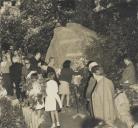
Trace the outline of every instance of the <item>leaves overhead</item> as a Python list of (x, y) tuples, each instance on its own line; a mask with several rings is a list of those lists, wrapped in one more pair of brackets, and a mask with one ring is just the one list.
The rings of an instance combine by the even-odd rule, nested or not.
[[(138, 5), (137, 0), (101, 0), (99, 3), (99, 0), (22, 0), (20, 8), (20, 16), (16, 17), (10, 16), (7, 12), (2, 16), (0, 20), (1, 23), (0, 28), (1, 31), (0, 36), (0, 41), (3, 45), (4, 43), (13, 44), (16, 48), (21, 46), (27, 49), (28, 52), (33, 52), (36, 50), (40, 50), (45, 53), (53, 36), (53, 31), (58, 21), (63, 25), (66, 25), (67, 22), (75, 22), (83, 25), (91, 29), (96, 31), (100, 36), (106, 37), (106, 40), (101, 43), (98, 47), (103, 50), (101, 54), (105, 59), (101, 59), (101, 63), (103, 63), (104, 67), (107, 67), (107, 72), (111, 73), (110, 69), (120, 65), (120, 61), (125, 54), (129, 55), (136, 63), (138, 60), (137, 56), (138, 50), (138, 37), (137, 39), (138, 31), (138, 26), (137, 11)], [(99, 7), (99, 6), (105, 9), (100, 10)], [(95, 9), (98, 9), (101, 11), (95, 11)], [(108, 60), (112, 60), (110, 64)], [(97, 58), (95, 53), (94, 55), (96, 59)], [(90, 59), (92, 57), (89, 55)]]

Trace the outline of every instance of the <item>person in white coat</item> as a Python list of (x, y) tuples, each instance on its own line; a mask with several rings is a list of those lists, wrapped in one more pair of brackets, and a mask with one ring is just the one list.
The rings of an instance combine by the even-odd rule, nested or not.
[[(48, 74), (48, 77), (49, 79), (46, 85), (46, 91), (45, 106), (45, 111), (50, 112), (52, 121), (52, 125), (51, 128), (60, 127), (59, 119), (57, 109), (57, 102), (61, 110), (62, 106), (62, 104), (60, 98), (58, 94), (58, 85), (56, 81), (54, 80), (55, 74), (51, 72), (51, 73)], [(55, 122), (56, 119), (56, 124)]]

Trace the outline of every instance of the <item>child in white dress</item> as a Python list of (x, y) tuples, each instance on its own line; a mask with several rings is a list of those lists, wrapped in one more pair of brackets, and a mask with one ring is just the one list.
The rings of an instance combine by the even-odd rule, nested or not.
[[(58, 114), (57, 109), (57, 102), (61, 110), (62, 106), (62, 104), (60, 98), (58, 94), (58, 85), (57, 83), (54, 79), (55, 76), (54, 73), (49, 73), (48, 75), (49, 81), (47, 82), (46, 89), (46, 95), (47, 95), (45, 99), (45, 111), (50, 112), (52, 121), (52, 125), (51, 128), (55, 128), (57, 126), (59, 128), (60, 126)], [(56, 119), (56, 124), (55, 122)]]

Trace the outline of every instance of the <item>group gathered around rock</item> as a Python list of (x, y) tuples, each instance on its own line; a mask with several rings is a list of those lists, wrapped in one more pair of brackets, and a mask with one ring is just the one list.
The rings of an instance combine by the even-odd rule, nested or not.
[(137, 95), (138, 93), (138, 87), (136, 83), (136, 76), (135, 67), (133, 63), (129, 57), (124, 57), (124, 62), (126, 66), (123, 71), (122, 76), (120, 79), (120, 84), (115, 87), (111, 79), (108, 79), (101, 65), (96, 62), (89, 60), (84, 59), (81, 67), (74, 69), (73, 66), (73, 62), (69, 60), (65, 60), (62, 66), (58, 69), (54, 66), (56, 62), (54, 57), (50, 57), (48, 62), (42, 59), (40, 52), (36, 52), (34, 56), (30, 57), (25, 56), (20, 49), (12, 52), (8, 51), (2, 51), (2, 55), (0, 65), (0, 98), (5, 97), (11, 97), (15, 95), (19, 102), (23, 107), (27, 106), (34, 110), (45, 110), (46, 112), (50, 112), (52, 123), (51, 128), (60, 127), (60, 122), (58, 114), (60, 112), (64, 112), (64, 110), (71, 110), (77, 102), (77, 109), (83, 108), (83, 111), (87, 111), (93, 119), (99, 120), (99, 122), (95, 128), (103, 127), (112, 128), (119, 128), (115, 123), (117, 119), (124, 123), (126, 126), (126, 128), (133, 128), (138, 127), (132, 116), (129, 109), (133, 106), (132, 99), (133, 101), (132, 93), (134, 89)]

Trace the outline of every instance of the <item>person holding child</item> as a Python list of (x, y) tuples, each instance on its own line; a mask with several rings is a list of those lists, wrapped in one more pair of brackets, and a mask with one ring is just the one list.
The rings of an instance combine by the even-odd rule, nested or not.
[[(51, 73), (48, 73), (48, 79), (49, 79), (46, 84), (46, 91), (45, 106), (45, 110), (46, 112), (50, 112), (52, 121), (52, 125), (51, 128), (55, 128), (57, 126), (59, 128), (60, 128), (59, 117), (58, 118), (57, 106), (57, 102), (61, 110), (62, 106), (62, 104), (60, 98), (58, 94), (58, 85), (56, 81), (54, 80), (55, 74), (53, 72), (49, 72)], [(56, 124), (55, 122), (56, 119)]]

